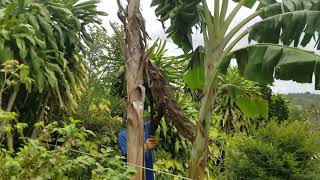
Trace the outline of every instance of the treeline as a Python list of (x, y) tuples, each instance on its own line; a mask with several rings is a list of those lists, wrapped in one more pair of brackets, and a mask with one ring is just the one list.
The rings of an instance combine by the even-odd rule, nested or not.
[(288, 97), (289, 101), (301, 108), (310, 108), (312, 107), (320, 109), (320, 96), (319, 94), (315, 94), (308, 92), (304, 92), (306, 93), (290, 93), (286, 95)]

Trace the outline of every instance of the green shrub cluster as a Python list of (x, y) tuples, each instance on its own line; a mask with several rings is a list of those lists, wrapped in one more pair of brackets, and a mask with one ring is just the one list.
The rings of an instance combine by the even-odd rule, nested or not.
[(248, 179), (316, 179), (320, 177), (320, 131), (312, 127), (311, 124), (296, 121), (294, 122), (287, 122), (280, 124), (273, 122), (269, 123), (255, 131), (252, 136), (247, 136), (242, 134), (238, 134), (230, 138), (226, 150), (224, 162), (224, 172), (222, 176), (227, 179)]
[(79, 121), (70, 118), (69, 121), (63, 123), (63, 124), (55, 122), (45, 126), (41, 123), (36, 125), (41, 129), (40, 137), (33, 139), (26, 139), (26, 143), (24, 144), (15, 151), (8, 151), (4, 148), (0, 148), (0, 179), (15, 179), (19, 180), (30, 179), (35, 179), (40, 180), (51, 179), (55, 180), (90, 179), (98, 180), (105, 179), (107, 180), (112, 179), (127, 179), (135, 173), (134, 169), (125, 165), (123, 159), (119, 154), (119, 152), (110, 147), (103, 146), (92, 131), (79, 127)]

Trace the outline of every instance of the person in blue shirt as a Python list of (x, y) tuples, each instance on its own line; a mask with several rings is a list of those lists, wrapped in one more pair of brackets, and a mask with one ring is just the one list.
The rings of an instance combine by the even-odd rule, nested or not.
[[(144, 138), (145, 142), (144, 146), (145, 154), (145, 167), (148, 168), (153, 169), (153, 162), (152, 151), (156, 145), (156, 142), (153, 136), (150, 135), (151, 127), (150, 121), (149, 121), (144, 124)], [(122, 155), (125, 156), (127, 155), (127, 130), (123, 130), (119, 132), (118, 137), (118, 142)], [(154, 175), (152, 170), (146, 170), (146, 180), (154, 180)]]

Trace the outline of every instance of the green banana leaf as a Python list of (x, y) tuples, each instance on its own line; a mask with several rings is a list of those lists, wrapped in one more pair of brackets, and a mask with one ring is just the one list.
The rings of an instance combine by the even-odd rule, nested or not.
[(274, 79), (287, 80), (291, 80), (295, 81), (299, 83), (312, 83), (313, 76), (315, 76), (315, 89), (320, 89), (320, 56), (315, 54), (312, 52), (293, 47), (283, 45), (267, 44), (259, 44), (253, 45), (235, 51), (228, 54), (222, 61), (219, 65), (219, 68), (221, 72), (225, 73), (230, 63), (231, 59), (236, 59), (241, 74), (248, 79), (259, 82), (265, 82), (270, 83), (274, 81)]

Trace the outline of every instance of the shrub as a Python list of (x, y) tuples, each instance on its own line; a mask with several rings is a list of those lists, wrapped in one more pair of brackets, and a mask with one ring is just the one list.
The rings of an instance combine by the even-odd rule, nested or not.
[(248, 179), (314, 179), (320, 177), (320, 161), (319, 157), (320, 147), (320, 134), (319, 130), (315, 130), (310, 124), (296, 121), (279, 124), (275, 122), (271, 122), (257, 130), (251, 137), (239, 134), (231, 138), (226, 149), (226, 152), (223, 177), (228, 179), (241, 178)]
[(4, 148), (0, 149), (0, 177), (4, 179), (52, 179), (54, 180), (67, 179), (129, 179), (134, 173), (134, 169), (123, 164), (123, 159), (118, 152), (109, 147), (105, 147), (101, 146), (94, 133), (78, 126), (79, 121), (71, 119), (67, 122), (63, 123), (63, 126), (55, 122), (43, 127), (43, 124), (37, 124), (42, 129), (39, 137), (35, 139), (27, 139), (27, 142), (15, 152), (8, 151)]

